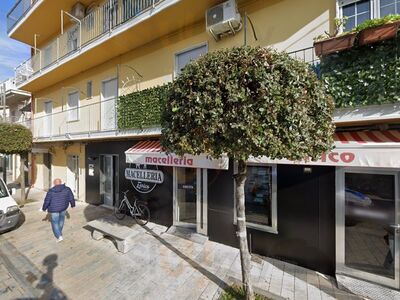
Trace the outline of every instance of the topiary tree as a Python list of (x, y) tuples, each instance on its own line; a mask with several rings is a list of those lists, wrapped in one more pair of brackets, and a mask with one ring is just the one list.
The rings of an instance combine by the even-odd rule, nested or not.
[(27, 155), (32, 149), (32, 135), (31, 131), (27, 128), (19, 124), (0, 123), (0, 153), (7, 154), (16, 154), (20, 155), (20, 161), (21, 193), (21, 204), (24, 204), (25, 198), (25, 172), (24, 168)]
[(210, 53), (187, 65), (172, 86), (163, 116), (162, 145), (168, 151), (182, 155), (186, 153), (197, 155), (205, 153), (216, 159), (225, 153), (237, 163), (238, 171), (234, 177), (236, 185), (237, 224), (241, 258), (243, 286), (248, 299), (254, 298), (250, 277), (250, 255), (248, 249), (246, 230), (244, 188), (247, 173), (246, 162), (250, 156), (267, 156), (272, 159), (301, 160), (308, 157), (315, 159), (332, 147), (334, 128), (332, 121), (334, 105), (330, 97), (324, 92), (324, 88), (308, 65), (292, 58), (286, 54), (263, 48), (237, 47)]

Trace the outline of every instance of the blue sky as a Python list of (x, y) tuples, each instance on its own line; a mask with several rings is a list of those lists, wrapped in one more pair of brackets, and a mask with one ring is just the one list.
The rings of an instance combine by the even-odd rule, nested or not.
[(8, 38), (7, 31), (7, 20), (6, 16), (14, 4), (16, 0), (1, 0), (0, 9), (0, 82), (10, 77), (14, 77), (14, 68), (20, 63), (24, 61), (29, 58), (30, 53), (29, 46)]

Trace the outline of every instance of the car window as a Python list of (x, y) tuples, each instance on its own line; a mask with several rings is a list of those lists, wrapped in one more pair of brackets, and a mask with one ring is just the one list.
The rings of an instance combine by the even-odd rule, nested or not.
[(0, 198), (8, 197), (8, 192), (6, 187), (2, 181), (0, 179)]

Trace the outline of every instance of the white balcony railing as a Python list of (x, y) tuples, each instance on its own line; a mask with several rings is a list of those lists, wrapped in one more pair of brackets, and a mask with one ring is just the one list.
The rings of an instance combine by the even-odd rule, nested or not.
[(135, 18), (146, 11), (155, 7), (156, 5), (165, 0), (108, 0), (96, 8), (89, 14), (81, 20), (75, 20), (75, 24), (44, 47), (36, 50), (34, 55), (15, 69), (16, 77), (16, 84), (19, 85), (30, 79), (33, 76), (70, 55), (74, 53), (81, 48), (89, 44), (98, 38), (110, 32), (117, 27), (130, 20)]
[(19, 124), (24, 126), (30, 129), (32, 129), (32, 121), (30, 117), (23, 117), (5, 116), (0, 116), (0, 123)]
[(54, 108), (51, 113), (46, 114), (44, 111), (36, 113), (32, 119), (32, 130), (34, 141), (42, 141), (81, 140), (95, 138), (118, 136), (130, 134), (137, 134), (154, 133), (152, 128), (159, 128), (160, 124), (155, 124), (147, 129), (140, 128), (140, 126), (132, 126), (128, 128), (126, 125), (129, 121), (130, 116), (124, 114), (118, 115), (118, 98), (113, 98), (84, 105), (80, 101), (80, 106), (76, 108), (58, 107)]

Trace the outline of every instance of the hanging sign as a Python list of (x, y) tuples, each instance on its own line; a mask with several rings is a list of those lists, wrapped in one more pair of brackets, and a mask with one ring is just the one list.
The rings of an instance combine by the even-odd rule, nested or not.
[(132, 186), (140, 193), (149, 193), (154, 190), (157, 184), (162, 184), (164, 181), (164, 176), (163, 172), (158, 170), (157, 166), (152, 166), (136, 164), (134, 168), (130, 166), (130, 167), (125, 169), (125, 178), (131, 181)]

